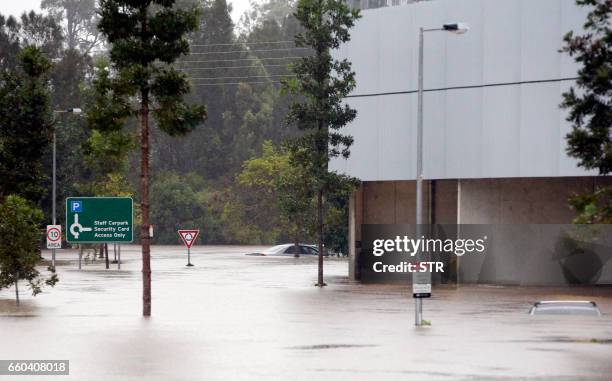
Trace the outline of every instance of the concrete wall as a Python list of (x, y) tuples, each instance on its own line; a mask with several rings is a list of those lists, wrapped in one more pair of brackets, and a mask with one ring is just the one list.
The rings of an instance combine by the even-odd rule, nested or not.
[[(378, 181), (376, 182), (363, 182), (358, 191), (352, 196), (349, 213), (349, 221), (355, 225), (349, 227), (349, 274), (352, 279), (358, 279), (359, 275), (356, 271), (358, 265), (360, 250), (359, 244), (361, 240), (361, 224), (414, 224), (416, 219), (416, 209), (415, 205), (416, 189), (416, 181)], [(435, 181), (426, 181), (424, 185), (425, 193), (424, 202), (426, 206), (423, 211), (423, 220), (427, 223), (455, 224), (457, 220), (457, 180), (437, 180)]]
[(612, 177), (575, 177), (569, 178), (494, 179), (461, 180), (459, 186), (459, 219), (461, 224), (490, 224), (492, 239), (485, 256), (465, 256), (459, 258), (458, 279), (460, 283), (488, 283), (522, 285), (564, 285), (572, 281), (568, 274), (574, 274), (586, 283), (612, 284), (612, 241), (612, 231), (606, 227), (602, 227), (604, 234), (610, 233), (609, 239), (602, 237), (599, 242), (610, 246), (597, 246), (593, 253), (575, 256), (572, 252), (564, 253), (561, 240), (576, 214), (569, 207), (567, 201), (573, 195), (590, 191), (599, 186), (612, 186)]
[(460, 180), (460, 196), (459, 211), (461, 224), (571, 224), (576, 213), (568, 206), (568, 199), (573, 195), (592, 191), (596, 186), (607, 185), (612, 185), (612, 177), (570, 177), (566, 178), (536, 178)]
[[(362, 214), (358, 220), (365, 224), (414, 224), (416, 219), (416, 207), (415, 203), (416, 191), (416, 181), (378, 181), (376, 182), (363, 182), (361, 187), (357, 194), (356, 201)], [(456, 223), (457, 213), (457, 181), (453, 180), (424, 181), (424, 198), (423, 221), (437, 223)]]

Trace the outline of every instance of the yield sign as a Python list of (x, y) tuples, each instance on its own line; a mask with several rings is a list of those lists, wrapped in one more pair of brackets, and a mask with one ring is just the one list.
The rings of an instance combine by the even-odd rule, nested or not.
[(194, 243), (196, 240), (199, 234), (199, 230), (178, 230), (178, 232), (183, 242), (187, 248), (191, 248)]

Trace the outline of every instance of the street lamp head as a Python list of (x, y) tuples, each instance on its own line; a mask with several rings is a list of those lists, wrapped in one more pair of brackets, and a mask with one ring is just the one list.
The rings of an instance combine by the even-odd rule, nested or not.
[(444, 24), (443, 26), (443, 30), (451, 32), (457, 34), (462, 34), (466, 33), (469, 29), (469, 27), (467, 24), (459, 22), (460, 23), (456, 23)]
[(80, 108), (71, 108), (73, 109), (68, 109), (67, 111), (74, 114), (80, 114), (82, 113), (82, 109)]

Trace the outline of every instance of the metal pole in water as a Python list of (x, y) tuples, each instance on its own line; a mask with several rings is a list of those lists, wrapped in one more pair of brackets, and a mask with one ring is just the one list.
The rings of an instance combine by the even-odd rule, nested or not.
[[(52, 217), (52, 224), (56, 226), (56, 133), (54, 129), (53, 135), (52, 156)], [(56, 249), (52, 247), (52, 267), (55, 271), (56, 263)], [(60, 242), (61, 244), (61, 237)]]
[[(419, 45), (418, 68), (418, 104), (417, 127), (417, 144), (416, 177), (416, 234), (418, 240), (421, 234), (422, 216), (423, 184), (422, 185), (423, 165), (423, 71), (424, 29), (420, 27), (419, 34)], [(422, 302), (421, 298), (415, 298), (415, 325), (419, 327), (422, 323)], [(415, 274), (413, 274), (413, 284), (415, 281)]]
[(191, 265), (190, 258), (190, 249), (188, 246), (188, 262), (187, 266), (190, 267), (194, 265), (192, 263)]

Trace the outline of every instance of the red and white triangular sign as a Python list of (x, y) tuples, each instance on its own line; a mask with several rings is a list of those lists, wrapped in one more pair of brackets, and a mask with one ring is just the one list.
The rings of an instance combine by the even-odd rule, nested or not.
[(191, 248), (194, 243), (196, 240), (199, 234), (199, 230), (178, 230), (178, 232), (183, 242), (187, 248)]

